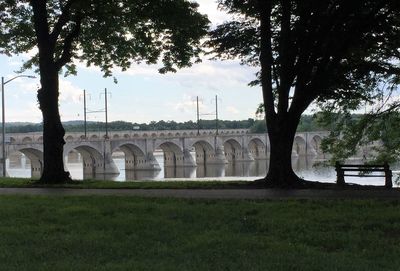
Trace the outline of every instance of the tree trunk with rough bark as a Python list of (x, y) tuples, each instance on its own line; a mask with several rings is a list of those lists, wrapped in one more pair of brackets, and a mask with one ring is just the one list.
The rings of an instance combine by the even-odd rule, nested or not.
[(287, 117), (280, 120), (279, 123), (274, 125), (268, 124), (268, 132), (270, 144), (270, 155), (268, 172), (265, 178), (268, 186), (277, 187), (284, 187), (288, 188), (301, 186), (302, 181), (293, 171), (291, 159), (293, 143), (299, 118), (293, 118)]
[(64, 139), (65, 131), (62, 125), (58, 107), (59, 90), (58, 74), (56, 70), (52, 69), (45, 73), (41, 72), (41, 82), (42, 88), (38, 90), (38, 99), (43, 118), (43, 131), (44, 153), (43, 160), (44, 158), (44, 166), (42, 175), (40, 181), (47, 183), (62, 183), (70, 180), (69, 172), (64, 171), (63, 154), (63, 147), (65, 143)]
[(54, 60), (56, 40), (50, 33), (50, 29), (47, 19), (46, 0), (31, 0), (30, 3), (33, 9), (34, 17), (33, 15), (39, 54), (39, 64), (41, 87), (38, 91), (38, 97), (39, 105), (43, 118), (43, 145), (44, 149), (43, 160), (43, 172), (40, 181), (46, 183), (62, 183), (70, 180), (70, 174), (64, 170), (63, 147), (65, 143), (64, 138), (65, 131), (61, 123), (58, 105), (59, 103), (59, 82), (58, 75), (61, 66), (56, 64)]

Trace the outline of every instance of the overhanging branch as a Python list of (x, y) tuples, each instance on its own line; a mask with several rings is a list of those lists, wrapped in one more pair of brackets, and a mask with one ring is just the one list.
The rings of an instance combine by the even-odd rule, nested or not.
[(258, 3), (260, 7), (260, 28), (261, 32), (260, 51), (261, 75), (262, 86), (264, 103), (266, 116), (267, 120), (275, 117), (276, 113), (274, 107), (274, 98), (272, 86), (272, 69), (273, 63), (272, 50), (271, 37), (272, 39), (271, 26), (271, 19), (272, 5), (271, 1), (259, 0)]
[(75, 20), (75, 24), (73, 28), (69, 34), (68, 34), (64, 40), (62, 54), (60, 58), (55, 62), (56, 64), (56, 69), (59, 70), (67, 63), (71, 60), (72, 56), (72, 45), (75, 40), (79, 35), (81, 29), (82, 15), (81, 13), (78, 13)]
[[(61, 8), (61, 14), (59, 18), (54, 26), (53, 30), (50, 34), (50, 39), (53, 44), (55, 44), (60, 34), (63, 27), (66, 23), (70, 20), (71, 8), (72, 5), (75, 0), (68, 0), (66, 4)], [(60, 6), (61, 4), (62, 0), (61, 2), (60, 0)]]

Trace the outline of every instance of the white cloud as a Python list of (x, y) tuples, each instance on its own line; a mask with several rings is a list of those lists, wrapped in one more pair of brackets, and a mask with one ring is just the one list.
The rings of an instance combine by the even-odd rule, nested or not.
[(69, 81), (62, 79), (60, 79), (60, 88), (59, 86), (60, 92), (60, 101), (63, 102), (76, 103), (74, 104), (82, 103), (81, 99), (82, 99), (83, 94), (83, 90), (75, 86)]
[(18, 107), (10, 107), (10, 106), (6, 108), (6, 122), (22, 121), (35, 122), (41, 122), (42, 120), (42, 115), (37, 103), (33, 101), (29, 101), (31, 102), (23, 102), (22, 106)]
[(232, 106), (228, 106), (227, 108), (226, 106), (226, 111), (230, 113), (231, 114), (239, 114), (240, 112), (238, 109)]
[[(180, 102), (172, 103), (170, 102), (166, 103), (166, 106), (176, 111), (183, 113), (187, 113), (196, 112), (197, 108), (197, 98), (198, 94), (190, 93), (192, 94), (184, 94)], [(206, 101), (204, 101), (202, 97), (199, 97), (199, 109), (200, 113), (204, 113), (210, 110), (209, 106)]]

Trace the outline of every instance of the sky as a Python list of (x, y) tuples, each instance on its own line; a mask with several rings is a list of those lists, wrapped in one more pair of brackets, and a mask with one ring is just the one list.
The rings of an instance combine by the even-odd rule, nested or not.
[[(196, 121), (196, 97), (199, 96), (199, 103), (201, 119), (214, 119), (215, 109), (215, 95), (218, 95), (218, 111), (219, 119), (230, 120), (241, 120), (255, 117), (255, 112), (258, 104), (262, 102), (262, 95), (260, 87), (250, 87), (246, 85), (255, 78), (256, 68), (240, 65), (238, 61), (211, 61), (204, 57), (202, 63), (196, 64), (189, 68), (181, 69), (177, 73), (159, 74), (156, 65), (134, 65), (123, 73), (117, 68), (112, 71), (119, 83), (114, 83), (113, 78), (103, 78), (102, 74), (97, 67), (87, 67), (82, 63), (78, 63), (78, 76), (60, 76), (60, 111), (62, 121), (77, 120), (83, 120), (83, 89), (87, 91), (87, 105), (88, 111), (104, 111), (104, 88), (110, 93), (108, 97), (108, 121), (115, 121), (119, 120), (138, 123), (163, 120), (180, 122), (187, 121)], [(37, 90), (40, 86), (39, 79), (19, 78), (5, 85), (5, 110), (6, 122), (41, 122), (42, 119), (36, 97)], [(21, 66), (23, 60), (29, 58), (29, 54), (22, 54), (18, 56), (8, 57), (0, 54), (0, 75), (7, 80), (14, 77)], [(198, 0), (200, 12), (208, 15), (213, 26), (228, 20), (229, 16), (218, 10), (217, 5), (213, 0)], [(87, 117), (88, 121), (105, 121), (105, 113), (89, 113)], [(23, 74), (34, 75), (32, 71), (28, 71)]]

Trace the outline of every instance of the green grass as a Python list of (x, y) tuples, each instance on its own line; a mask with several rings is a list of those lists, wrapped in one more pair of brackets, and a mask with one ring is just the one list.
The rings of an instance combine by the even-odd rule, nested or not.
[(327, 200), (315, 201), (303, 200), (277, 201), (146, 199), (131, 197), (99, 197), (93, 196), (73, 197), (15, 196), (0, 196), (0, 270), (285, 270), (400, 270), (400, 201), (350, 200)]
[(181, 181), (126, 181), (122, 182), (112, 181), (88, 180), (80, 181), (75, 181), (71, 183), (61, 184), (42, 184), (37, 182), (37, 180), (33, 180), (26, 178), (0, 178), (0, 187), (15, 187), (19, 188), (24, 187), (52, 187), (75, 188), (107, 188), (118, 189), (125, 188), (136, 189), (140, 188), (145, 189), (151, 189), (172, 188), (176, 189), (195, 188), (231, 188), (246, 187), (251, 183), (246, 181), (195, 181), (191, 180)]

